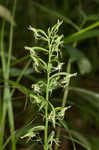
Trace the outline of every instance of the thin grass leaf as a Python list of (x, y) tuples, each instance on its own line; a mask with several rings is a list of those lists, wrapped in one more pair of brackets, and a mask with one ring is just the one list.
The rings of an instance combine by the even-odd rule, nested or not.
[[(64, 42), (68, 43), (72, 41), (75, 41), (78, 36), (79, 36), (79, 39), (83, 33), (84, 36), (84, 32), (85, 33), (89, 34), (87, 32), (99, 26), (99, 22), (97, 21), (98, 22), (94, 23), (91, 25), (75, 33), (64, 39)], [(92, 38), (92, 33), (94, 37), (95, 35), (95, 33), (91, 32), (90, 35)], [(88, 37), (89, 37), (89, 36), (88, 35)]]
[(75, 29), (78, 31), (80, 28), (73, 22), (68, 18), (65, 16), (64, 16), (58, 12), (48, 8), (36, 2), (33, 2), (33, 5), (37, 7), (43, 11), (51, 15), (59, 18), (60, 17), (63, 21), (64, 19), (64, 22), (68, 23), (70, 25)]
[(28, 95), (26, 96), (34, 95), (32, 91), (28, 89), (24, 86), (15, 81), (10, 80), (8, 81), (7, 82), (15, 87), (21, 92), (24, 94)]
[(79, 140), (82, 144), (82, 146), (83, 144), (85, 148), (89, 150), (91, 150), (91, 148), (90, 144), (85, 137), (86, 136), (84, 136), (80, 133), (74, 130), (70, 130), (73, 137), (74, 137)]
[[(10, 71), (10, 75), (11, 77), (15, 77), (19, 76), (22, 71), (21, 69), (15, 68), (11, 68)], [(34, 68), (28, 68), (28, 70), (22, 74), (24, 75), (25, 76), (26, 76), (34, 72), (33, 69)], [(0, 75), (1, 77), (2, 70), (0, 68)]]
[(30, 55), (26, 55), (28, 56), (25, 56), (21, 58), (17, 59), (16, 57), (16, 61), (15, 59), (11, 64), (11, 66), (13, 66), (19, 64), (25, 60), (30, 57)]
[(71, 91), (76, 93), (76, 94), (81, 96), (87, 101), (93, 105), (98, 111), (99, 107), (99, 93), (94, 92), (86, 89), (75, 87), (69, 87), (69, 91), (70, 89)]
[(68, 138), (66, 139), (70, 139), (72, 142), (76, 142), (77, 143), (87, 150), (91, 150), (91, 148), (90, 144), (86, 138), (85, 139), (85, 135), (84, 137), (81, 133), (78, 133), (77, 131), (69, 129), (65, 121), (66, 120), (60, 120), (60, 122), (64, 127), (66, 129), (66, 133), (67, 131), (70, 135), (70, 137), (65, 136)]
[(74, 92), (81, 93), (87, 95), (96, 99), (99, 99), (99, 94), (95, 92), (85, 89), (76, 87), (69, 87), (69, 90), (76, 91)]
[(97, 29), (93, 29), (95, 30), (88, 31), (78, 35), (76, 34), (77, 35), (73, 34), (71, 36), (64, 38), (64, 43), (70, 43), (74, 41), (79, 41), (92, 38), (99, 36), (99, 30)]
[(69, 133), (69, 136), (72, 142), (73, 148), (73, 150), (76, 150), (75, 141), (73, 141), (73, 138), (69, 128), (65, 120), (60, 120), (61, 125), (62, 124), (66, 131), (67, 132)]
[(97, 14), (91, 14), (93, 15), (88, 15), (85, 19), (86, 23), (88, 21), (98, 21), (99, 19), (99, 15)]

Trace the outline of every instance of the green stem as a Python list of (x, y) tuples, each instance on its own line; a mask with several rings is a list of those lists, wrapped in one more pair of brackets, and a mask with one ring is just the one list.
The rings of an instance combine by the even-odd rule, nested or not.
[(50, 68), (51, 54), (51, 50), (50, 41), (48, 41), (49, 51), (49, 55), (48, 66), (47, 77), (47, 81), (46, 94), (46, 100), (47, 102), (45, 110), (45, 119), (46, 117), (45, 125), (45, 129), (44, 142), (44, 150), (48, 150), (48, 108), (49, 94), (49, 89), (50, 75)]
[[(16, 150), (16, 145), (15, 134), (13, 134), (15, 130), (14, 127), (14, 122), (13, 109), (11, 99), (10, 97), (10, 100), (8, 104), (8, 110), (9, 108), (8, 112), (9, 122), (10, 127), (10, 131), (12, 136), (11, 140), (12, 144), (12, 150)], [(10, 96), (11, 98), (11, 94), (10, 92)]]
[[(7, 75), (9, 79), (10, 68), (11, 60), (12, 49), (13, 41), (13, 24), (11, 24), (10, 27), (10, 31), (9, 40), (9, 44), (8, 57), (7, 71)], [(13, 20), (15, 16), (16, 4), (16, 0), (14, 0), (13, 10), (12, 14), (13, 16)]]
[(3, 143), (4, 133), (5, 123), (5, 119), (7, 111), (7, 104), (5, 102), (7, 94), (6, 89), (6, 63), (5, 59), (4, 44), (4, 35), (5, 21), (3, 21), (1, 32), (1, 39), (0, 43), (1, 47), (0, 46), (1, 50), (1, 58), (3, 73), (4, 82), (4, 86), (3, 97), (4, 95), (3, 102), (2, 111), (0, 112), (1, 114), (0, 113), (1, 118), (0, 123), (0, 150), (2, 150)]
[[(12, 136), (11, 140), (12, 144), (12, 150), (16, 150), (16, 146), (15, 135), (13, 135), (14, 129), (15, 131), (14, 126), (14, 120), (13, 111), (11, 97), (10, 89), (8, 88), (9, 95), (8, 102), (8, 106), (7, 104), (8, 110), (8, 115), (9, 121), (10, 131)], [(13, 38), (13, 24), (11, 24), (10, 27), (9, 44), (8, 57), (7, 69), (6, 74), (7, 72), (7, 80), (9, 80), (10, 72), (10, 68), (11, 60), (12, 52)], [(16, 7), (16, 0), (14, 0), (13, 10), (12, 15), (13, 15), (13, 19), (14, 19)]]
[[(67, 84), (67, 86), (65, 89), (65, 90), (62, 103), (62, 107), (65, 107), (67, 100), (69, 90), (68, 89), (67, 87), (68, 87), (70, 83), (70, 77), (69, 80)], [(69, 59), (67, 66), (67, 73), (70, 73), (71, 69), (71, 59)]]
[(3, 21), (1, 31), (1, 42), (0, 43), (1, 47), (0, 45), (1, 53), (1, 60), (2, 64), (3, 76), (5, 78), (6, 64), (5, 59), (4, 46), (4, 31), (5, 25), (5, 21)]
[(1, 121), (0, 132), (0, 150), (2, 150), (3, 144), (4, 133), (5, 125), (5, 121), (8, 107), (7, 105), (9, 100), (9, 93), (7, 85), (7, 83), (5, 80), (4, 87), (4, 93), (3, 104), (2, 108), (3, 106), (2, 111), (2, 115), (1, 119), (2, 117)]
[[(47, 102), (45, 110), (45, 119), (46, 117), (45, 126), (45, 136), (44, 139), (45, 137), (44, 141), (45, 139), (44, 144), (44, 150), (48, 150), (48, 105), (49, 91), (49, 87), (48, 86), (49, 80), (48, 80), (47, 84), (46, 93), (46, 98)], [(48, 77), (49, 78), (49, 74)]]

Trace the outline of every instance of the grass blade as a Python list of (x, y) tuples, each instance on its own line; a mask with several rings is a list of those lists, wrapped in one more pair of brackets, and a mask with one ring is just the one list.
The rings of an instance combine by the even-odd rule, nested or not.
[[(96, 32), (97, 30), (94, 31), (93, 32), (91, 31), (91, 32), (88, 32), (93, 29), (99, 26), (99, 21), (95, 23), (94, 23), (93, 24), (71, 35), (70, 36), (64, 39), (64, 42), (68, 43), (72, 41), (76, 41), (78, 37), (81, 39), (81, 35), (83, 38), (85, 38), (85, 34), (84, 33), (86, 33), (86, 35), (88, 39), (88, 38), (96, 35), (99, 35), (99, 30), (98, 30), (98, 33)], [(89, 33), (89, 36), (88, 33)], [(83, 36), (82, 35), (83, 35)]]
[[(64, 127), (67, 133), (68, 132), (70, 136), (69, 138), (66, 135), (67, 139), (70, 139), (73, 143), (75, 142), (77, 143), (80, 145), (84, 148), (88, 150), (91, 150), (89, 142), (87, 141), (87, 139), (85, 138), (86, 137), (79, 133), (80, 133), (74, 130), (72, 130), (68, 128), (67, 124), (67, 125), (65, 120), (62, 120), (60, 122)], [(75, 150), (75, 147), (74, 147), (74, 150)], [(75, 137), (75, 138), (72, 137)], [(76, 138), (76, 139), (75, 139)]]
[(71, 36), (64, 38), (64, 42), (67, 43), (69, 43), (75, 41), (79, 41), (92, 38), (99, 36), (99, 30), (97, 29), (93, 29), (95, 30), (88, 31), (78, 35), (76, 34), (72, 34)]
[(79, 30), (80, 30), (79, 26), (78, 26), (68, 18), (65, 16), (64, 16), (58, 12), (48, 8), (36, 2), (33, 2), (33, 5), (37, 7), (42, 10), (42, 11), (52, 15), (53, 16), (58, 17), (59, 19), (59, 17), (65, 21), (63, 22), (65, 22), (72, 26), (72, 27), (78, 31)]

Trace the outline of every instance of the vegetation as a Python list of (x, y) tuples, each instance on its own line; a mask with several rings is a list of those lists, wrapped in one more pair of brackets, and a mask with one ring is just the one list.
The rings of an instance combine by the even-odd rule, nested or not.
[[(91, 150), (97, 150), (99, 146), (98, 142), (99, 138), (98, 132), (99, 122), (98, 116), (99, 110), (98, 77), (99, 72), (98, 47), (99, 42), (98, 39), (99, 32), (98, 28), (99, 24), (99, 12), (98, 8), (99, 4), (98, 0), (73, 0), (69, 1), (64, 0), (60, 1), (55, 0), (33, 1), (35, 0), (23, 1), (18, 2), (17, 0), (11, 1), (1, 1), (0, 2), (0, 57), (0, 150), (18, 150), (27, 149), (32, 150), (36, 149), (53, 150), (65, 149), (70, 150), (84, 150), (82, 149)], [(34, 33), (34, 36), (26, 30), (28, 29)]]

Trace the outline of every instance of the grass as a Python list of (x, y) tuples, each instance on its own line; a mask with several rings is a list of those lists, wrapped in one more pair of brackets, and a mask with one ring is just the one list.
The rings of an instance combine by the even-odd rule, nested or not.
[[(14, 122), (13, 111), (11, 97), (10, 88), (9, 90), (8, 82), (7, 82), (9, 79), (10, 66), (11, 60), (12, 51), (13, 35), (13, 24), (10, 25), (9, 43), (8, 55), (8, 59), (6, 62), (5, 54), (4, 39), (5, 23), (5, 21), (3, 21), (1, 32), (1, 58), (3, 71), (4, 85), (3, 101), (1, 120), (0, 138), (1, 136), (0, 141), (0, 148), (1, 150), (3, 149), (4, 135), (5, 126), (6, 122), (6, 117), (8, 113), (9, 123), (10, 131), (13, 136), (12, 136), (11, 140), (12, 144), (12, 149), (15, 150), (16, 150), (15, 134), (14, 136), (13, 134), (14, 130)], [(15, 0), (13, 6), (13, 19), (15, 15), (16, 5), (16, 0)]]

